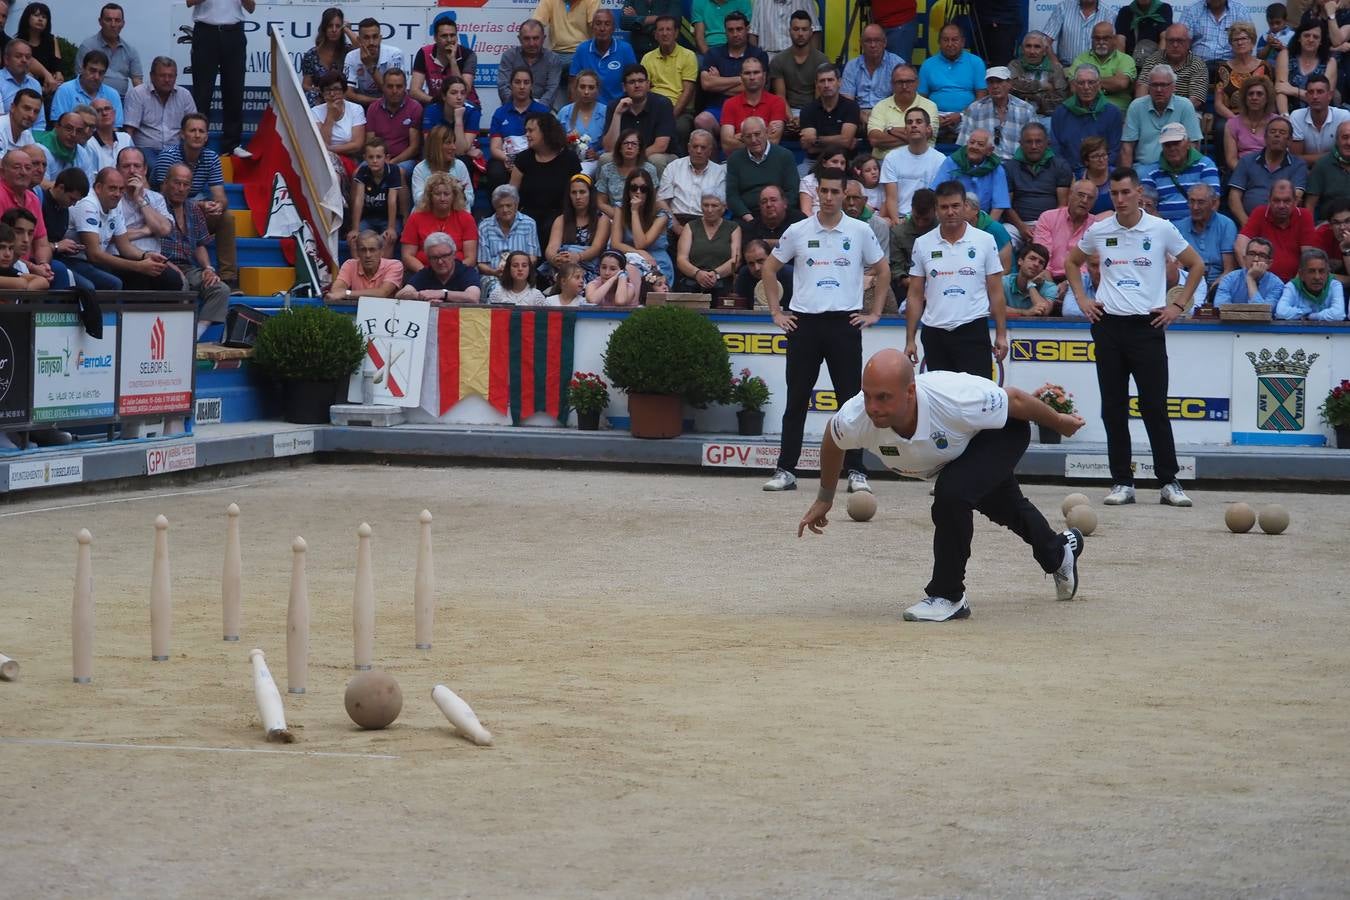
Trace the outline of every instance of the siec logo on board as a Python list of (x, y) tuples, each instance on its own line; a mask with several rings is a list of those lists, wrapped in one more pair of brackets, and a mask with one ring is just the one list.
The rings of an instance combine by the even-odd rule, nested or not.
[(139, 363), (138, 370), (139, 374), (146, 375), (173, 374), (173, 367), (171, 362), (166, 356), (166, 331), (163, 319), (157, 316), (155, 322), (150, 331), (149, 340), (150, 360)]
[(1060, 362), (1095, 362), (1095, 344), (1089, 340), (1033, 339), (1013, 339), (1010, 343), (1010, 357), (1014, 361)]

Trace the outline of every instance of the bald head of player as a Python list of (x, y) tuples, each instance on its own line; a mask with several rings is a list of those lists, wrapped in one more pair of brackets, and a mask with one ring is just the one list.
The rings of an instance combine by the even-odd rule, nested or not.
[(916, 422), (915, 374), (913, 365), (901, 350), (889, 348), (880, 351), (871, 357), (865, 365), (862, 376), (862, 387), (866, 413), (875, 426), (882, 428), (889, 427), (902, 435), (911, 436)]

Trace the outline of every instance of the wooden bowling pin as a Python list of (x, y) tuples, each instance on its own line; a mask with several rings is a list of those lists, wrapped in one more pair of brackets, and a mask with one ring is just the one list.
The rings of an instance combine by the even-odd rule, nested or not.
[(293, 559), (287, 619), (287, 647), (288, 693), (304, 694), (306, 690), (309, 625), (309, 605), (307, 589), (306, 560), (307, 545), (302, 537), (297, 536), (292, 545)]
[(165, 661), (169, 660), (172, 616), (168, 546), (168, 519), (161, 514), (154, 521), (155, 537), (152, 570), (151, 599), (152, 661)]
[(227, 530), (222, 585), (223, 640), (229, 642), (240, 641), (240, 632), (242, 593), (241, 581), (242, 573), (240, 538), (239, 507), (231, 502), (227, 509)]
[(444, 685), (436, 685), (432, 691), (432, 697), (434, 702), (460, 734), (478, 746), (491, 746), (493, 739), (491, 733), (483, 727), (473, 710), (465, 701)]
[(3, 654), (0, 654), (0, 681), (17, 681), (19, 676), (19, 663), (15, 660)]
[(93, 585), (91, 551), (92, 537), (88, 529), (81, 529), (77, 535), (77, 559), (72, 614), (73, 683), (86, 684), (92, 681), (94, 620)]
[(415, 611), (415, 649), (431, 650), (434, 616), (434, 598), (435, 590), (434, 567), (431, 531), (432, 515), (429, 511), (424, 509), (418, 518), (421, 524), (420, 541), (416, 567), (414, 603)]
[(263, 650), (255, 648), (249, 654), (252, 666), (255, 694), (261, 720), (268, 741), (287, 743), (292, 743), (295, 739), (288, 729), (285, 720), (282, 699), (265, 661)]
[(355, 589), (353, 607), (354, 651), (354, 668), (359, 671), (371, 670), (373, 662), (375, 622), (375, 604), (370, 540), (373, 529), (364, 521), (358, 528), (358, 545)]

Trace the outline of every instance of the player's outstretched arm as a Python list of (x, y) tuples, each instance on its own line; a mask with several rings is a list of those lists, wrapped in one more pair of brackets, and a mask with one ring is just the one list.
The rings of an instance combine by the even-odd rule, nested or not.
[(1071, 436), (1084, 426), (1083, 418), (1076, 414), (1060, 414), (1036, 397), (1016, 388), (1008, 387), (1004, 388), (1009, 398), (1009, 416), (1047, 427), (1066, 437)]
[(799, 523), (798, 536), (800, 538), (808, 527), (815, 534), (821, 534), (828, 523), (827, 514), (832, 506), (843, 461), (844, 452), (833, 439), (833, 418), (825, 429), (820, 452), (820, 485), (817, 497)]

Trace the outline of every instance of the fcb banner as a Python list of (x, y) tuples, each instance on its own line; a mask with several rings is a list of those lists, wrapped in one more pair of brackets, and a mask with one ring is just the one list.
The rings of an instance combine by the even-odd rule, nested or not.
[(576, 322), (575, 311), (522, 308), (435, 308), (428, 353), (437, 363), (426, 368), (420, 408), (435, 416), (442, 416), (469, 394), (481, 396), (499, 413), (510, 415), (515, 425), (540, 411), (564, 423), (569, 411), (567, 391), (573, 369)]

